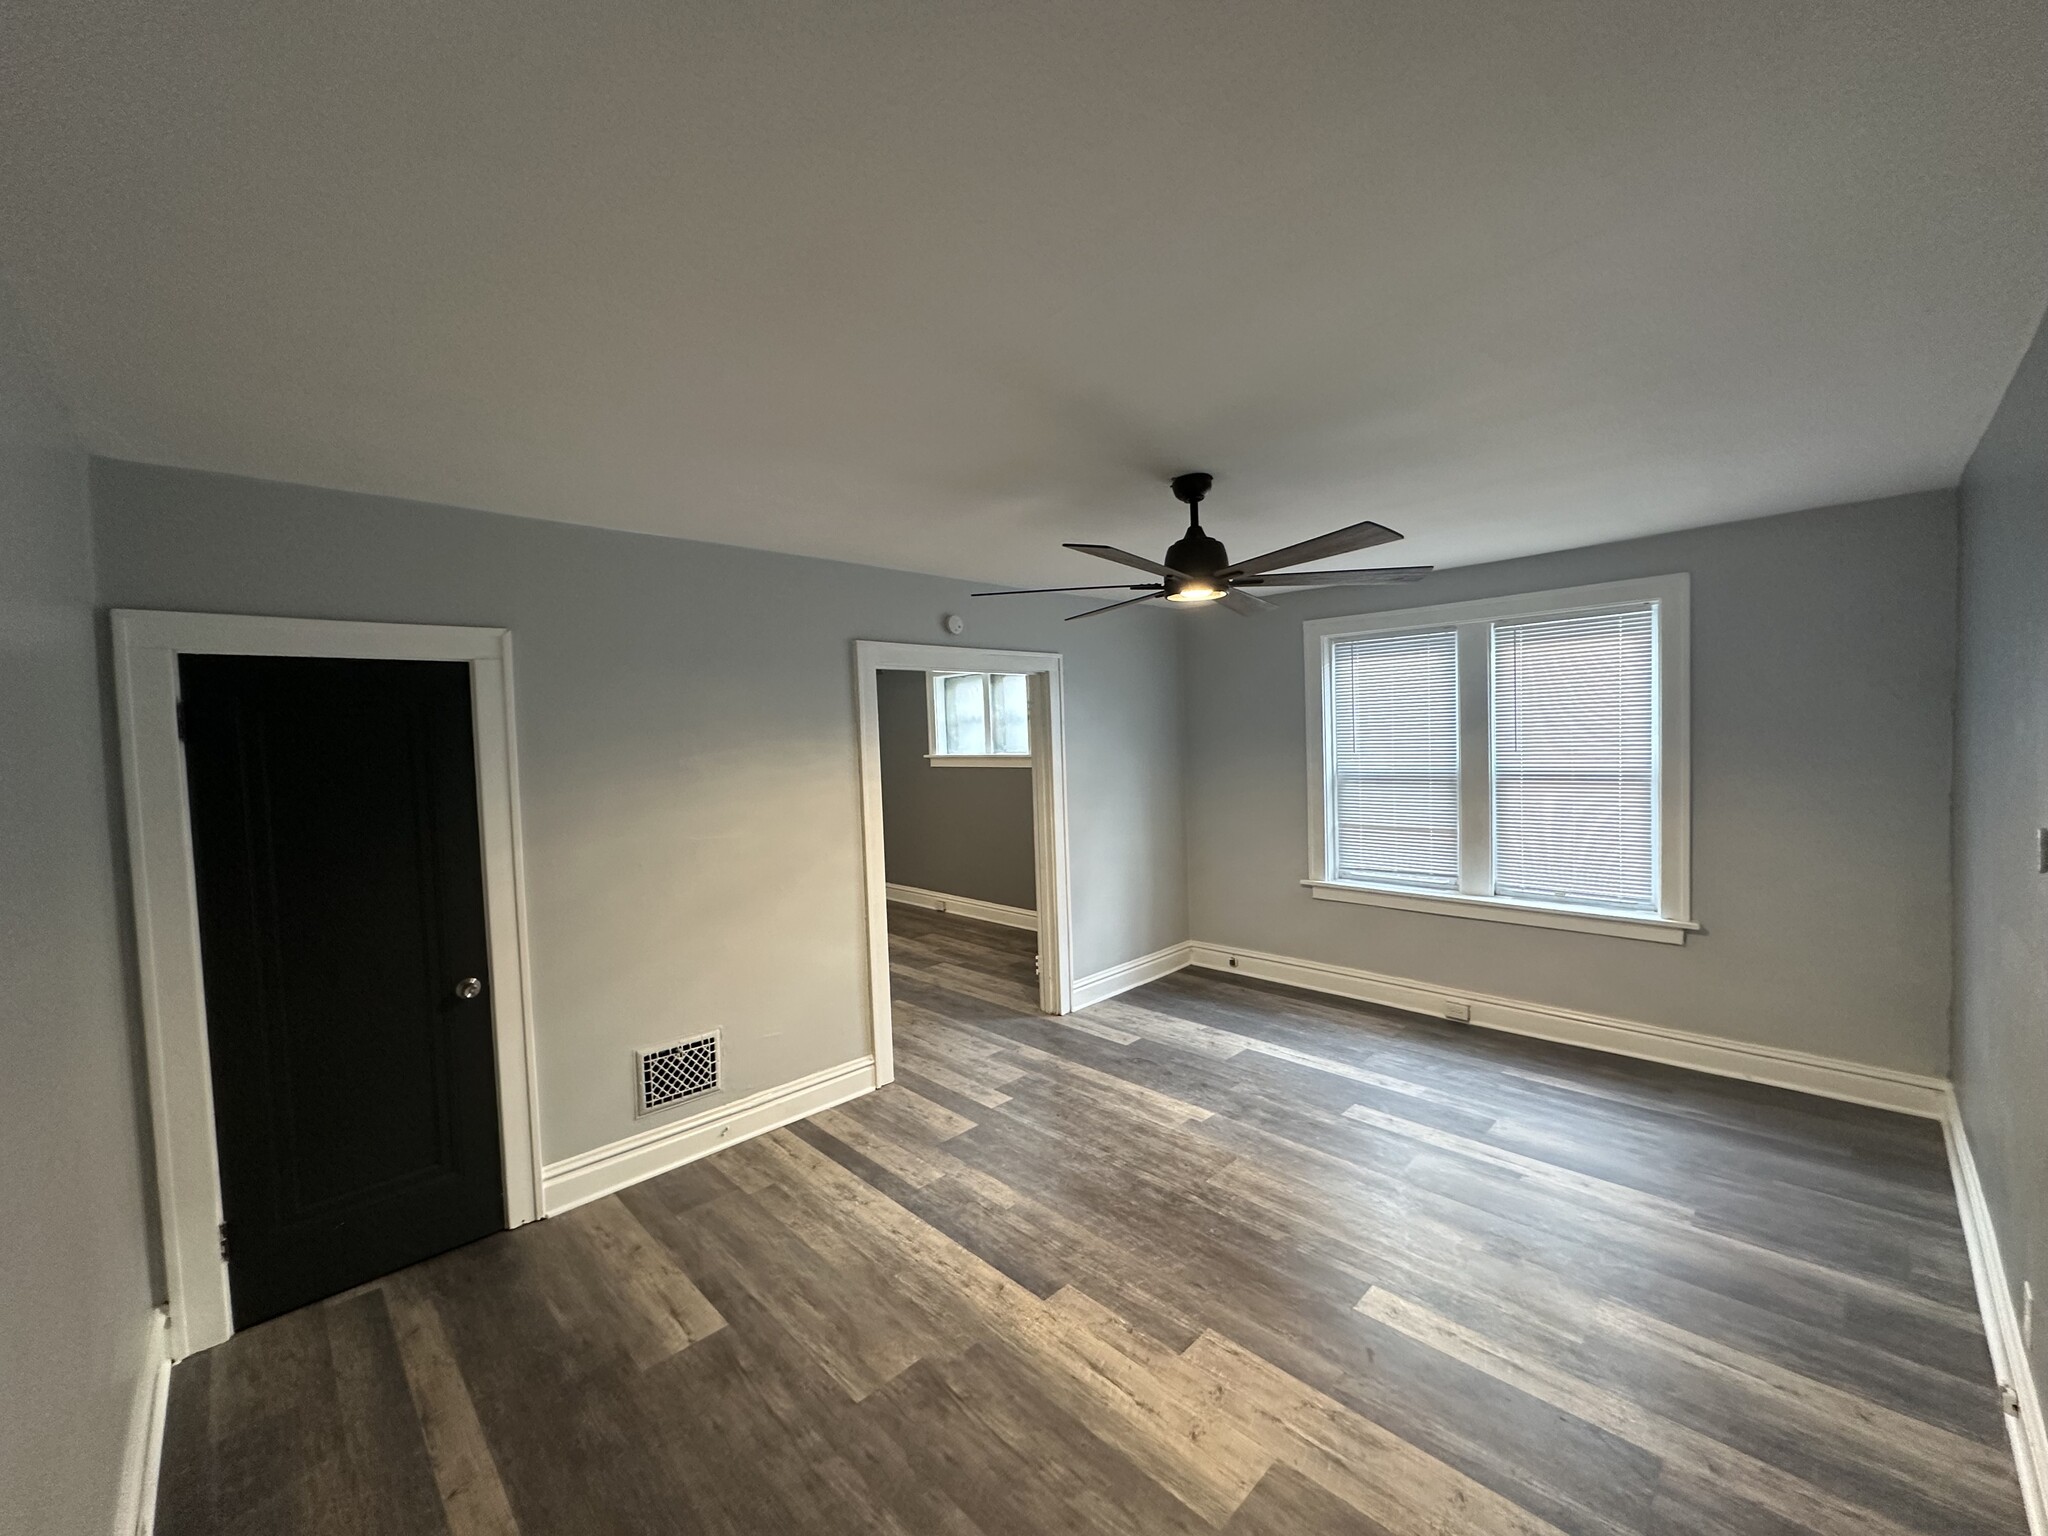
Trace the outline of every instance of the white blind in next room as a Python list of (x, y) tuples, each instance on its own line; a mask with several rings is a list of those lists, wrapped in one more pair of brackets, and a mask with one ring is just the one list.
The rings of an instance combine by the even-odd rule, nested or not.
[(1625, 910), (1656, 910), (1655, 610), (1648, 604), (1623, 611), (1495, 624), (1492, 647), (1492, 716), (1495, 888), (1496, 894)]
[(1455, 890), (1458, 880), (1457, 643), (1454, 628), (1409, 633), (1359, 636), (1334, 642), (1330, 655), (1331, 879)]

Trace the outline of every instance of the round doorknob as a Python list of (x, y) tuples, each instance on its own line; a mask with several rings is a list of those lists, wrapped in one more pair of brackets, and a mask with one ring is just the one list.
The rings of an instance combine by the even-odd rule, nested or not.
[(475, 999), (482, 992), (482, 981), (476, 977), (467, 977), (456, 984), (455, 993), (458, 999), (466, 1001)]

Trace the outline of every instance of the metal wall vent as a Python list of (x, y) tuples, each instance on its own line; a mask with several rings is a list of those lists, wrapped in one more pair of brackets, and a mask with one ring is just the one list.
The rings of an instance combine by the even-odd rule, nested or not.
[(645, 1115), (717, 1088), (720, 1084), (719, 1031), (698, 1037), (637, 1052), (638, 1105), (636, 1115)]

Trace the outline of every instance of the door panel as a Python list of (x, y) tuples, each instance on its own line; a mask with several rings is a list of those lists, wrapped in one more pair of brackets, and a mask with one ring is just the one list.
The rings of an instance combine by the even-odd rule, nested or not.
[(464, 978), (488, 978), (469, 675), (464, 663), (210, 656), (181, 658), (181, 692), (217, 1134), (236, 1327), (259, 1321), (499, 1229), (505, 1225), (490, 995), (459, 996)]

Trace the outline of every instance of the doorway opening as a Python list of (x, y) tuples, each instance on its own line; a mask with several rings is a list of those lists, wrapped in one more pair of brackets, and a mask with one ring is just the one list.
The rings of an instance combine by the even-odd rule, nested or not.
[(1036, 942), (997, 947), (1010, 958), (987, 976), (962, 978), (1003, 1002), (1031, 1002), (1048, 1015), (1071, 1012), (1073, 994), (1067, 872), (1063, 679), (1057, 654), (993, 651), (943, 646), (859, 642), (856, 646), (872, 1026), (879, 1081), (893, 1080), (889, 942), (892, 905), (906, 930), (930, 929), (920, 910), (1031, 933)]

